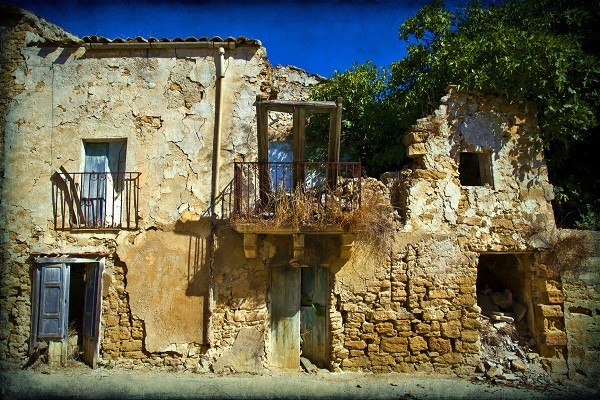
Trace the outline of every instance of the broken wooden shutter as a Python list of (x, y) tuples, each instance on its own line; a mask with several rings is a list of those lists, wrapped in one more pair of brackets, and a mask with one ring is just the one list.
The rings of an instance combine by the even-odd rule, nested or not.
[(63, 263), (59, 264), (53, 264), (41, 266), (39, 299), (40, 303), (39, 308), (38, 330), (37, 337), (43, 339), (63, 339), (65, 331), (64, 323), (65, 313), (65, 296), (66, 274), (66, 265)]

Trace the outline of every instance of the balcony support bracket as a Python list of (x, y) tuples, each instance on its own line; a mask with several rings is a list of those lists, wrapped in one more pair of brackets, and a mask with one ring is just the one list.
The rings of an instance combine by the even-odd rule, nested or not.
[(248, 259), (253, 259), (258, 257), (258, 235), (255, 233), (243, 233), (243, 241), (245, 257)]
[(346, 260), (350, 258), (352, 251), (353, 245), (354, 247), (355, 235), (353, 234), (343, 234), (341, 235), (340, 258)]
[(294, 259), (299, 260), (303, 259), (305, 254), (305, 242), (304, 238), (305, 238), (304, 234), (293, 234), (293, 255)]

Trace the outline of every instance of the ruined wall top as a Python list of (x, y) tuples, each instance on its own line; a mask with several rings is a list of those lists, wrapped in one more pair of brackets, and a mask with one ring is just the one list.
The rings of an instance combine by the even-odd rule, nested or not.
[(441, 99), (441, 105), (430, 115), (417, 121), (404, 139), (412, 164), (402, 172), (404, 191), (400, 201), (408, 230), (420, 230), (441, 232), (451, 229), (461, 229), (482, 240), (471, 240), (470, 247), (482, 250), (524, 249), (528, 246), (523, 233), (535, 225), (539, 230), (555, 226), (550, 202), (553, 198), (553, 190), (549, 181), (540, 140), (536, 109), (532, 103), (513, 101), (495, 96), (472, 93), (461, 93), (450, 87), (446, 96)]

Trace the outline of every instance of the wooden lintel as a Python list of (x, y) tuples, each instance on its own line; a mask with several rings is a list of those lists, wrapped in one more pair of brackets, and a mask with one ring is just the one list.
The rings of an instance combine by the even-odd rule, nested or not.
[(243, 240), (245, 257), (249, 259), (258, 258), (258, 235), (254, 233), (245, 233), (243, 236)]
[(355, 239), (355, 235), (351, 234), (343, 234), (342, 233), (341, 238), (340, 259), (349, 259), (351, 255), (354, 244)]
[(301, 108), (305, 109), (308, 112), (323, 112), (327, 113), (336, 109), (336, 102), (332, 101), (305, 101), (283, 100), (261, 100), (258, 106), (263, 107), (269, 111), (286, 112), (292, 113), (294, 109)]
[(293, 234), (293, 258), (297, 260), (300, 260), (304, 258), (305, 248), (304, 234)]

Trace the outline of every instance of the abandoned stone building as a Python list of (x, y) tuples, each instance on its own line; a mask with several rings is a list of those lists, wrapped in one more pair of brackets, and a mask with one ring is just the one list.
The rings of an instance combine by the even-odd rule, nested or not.
[[(379, 180), (365, 177), (359, 163), (340, 163), (341, 98), (326, 102), (306, 102), (310, 87), (323, 79), (292, 67), (272, 67), (259, 40), (243, 38), (109, 39), (91, 36), (81, 39), (25, 11), (9, 7), (2, 10), (2, 176), (0, 216), (1, 258), (0, 361), (3, 368), (22, 367), (40, 343), (47, 343), (48, 362), (58, 364), (75, 357), (90, 365), (142, 365), (194, 371), (255, 372), (280, 368), (299, 370), (302, 356), (319, 367), (335, 371), (428, 371), (473, 374), (481, 362), (482, 321), (521, 323), (530, 334), (532, 348), (551, 372), (594, 383), (600, 376), (599, 236), (595, 233), (557, 230), (551, 206), (553, 195), (537, 133), (536, 109), (533, 105), (484, 95), (459, 93), (451, 85), (434, 114), (417, 121), (404, 140), (412, 163), (405, 170), (384, 174)], [(316, 112), (330, 117), (328, 160), (316, 163), (305, 162), (305, 121)], [(563, 237), (586, 243), (592, 252), (584, 260), (571, 254)]]

